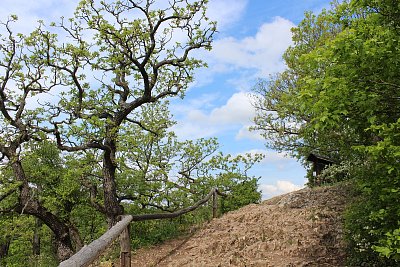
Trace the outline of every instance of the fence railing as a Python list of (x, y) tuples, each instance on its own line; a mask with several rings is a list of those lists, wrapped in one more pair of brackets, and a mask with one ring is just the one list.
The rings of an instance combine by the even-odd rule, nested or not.
[(88, 266), (92, 263), (120, 236), (120, 267), (131, 267), (131, 247), (129, 230), (130, 232), (130, 223), (133, 221), (139, 221), (159, 219), (165, 219), (178, 217), (184, 214), (192, 211), (198, 208), (207, 202), (212, 198), (212, 210), (213, 218), (217, 218), (217, 213), (218, 205), (217, 196), (227, 196), (221, 192), (216, 187), (209, 192), (207, 196), (197, 202), (192, 206), (170, 213), (147, 214), (141, 215), (127, 215), (121, 216), (121, 220), (100, 237), (82, 248), (75, 254), (68, 259), (60, 263), (59, 267), (83, 267)]

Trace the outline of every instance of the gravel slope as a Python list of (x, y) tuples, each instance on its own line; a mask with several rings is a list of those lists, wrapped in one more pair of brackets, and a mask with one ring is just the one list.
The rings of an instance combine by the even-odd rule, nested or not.
[(171, 240), (159, 246), (139, 250), (133, 253), (132, 266), (169, 266), (173, 267), (180, 266), (247, 266), (245, 267), (260, 266), (344, 266), (345, 254), (342, 236), (342, 213), (349, 200), (349, 188), (343, 186), (324, 187), (313, 189), (307, 188), (271, 199), (257, 205), (249, 205), (238, 210), (227, 214), (206, 224), (191, 237), (184, 239)]

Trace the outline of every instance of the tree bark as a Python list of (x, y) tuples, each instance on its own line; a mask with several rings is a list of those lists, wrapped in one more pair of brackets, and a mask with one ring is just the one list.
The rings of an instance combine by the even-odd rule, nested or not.
[(8, 236), (5, 241), (6, 242), (0, 243), (0, 265), (1, 263), (1, 262), (8, 254), (10, 244), (11, 242), (11, 240)]
[(40, 231), (42, 224), (42, 223), (37, 217), (35, 220), (35, 228), (33, 236), (32, 245), (32, 249), (33, 255), (37, 255), (36, 256), (40, 255)]
[(107, 222), (109, 227), (110, 228), (118, 222), (118, 216), (123, 214), (123, 207), (119, 204), (117, 195), (115, 173), (116, 175), (116, 156), (115, 158), (116, 150), (116, 144), (114, 140), (108, 138), (105, 142), (108, 149), (104, 152), (103, 159), (103, 180), (104, 202), (105, 214), (107, 218)]
[(60, 261), (64, 260), (68, 258), (74, 254), (74, 252), (69, 231), (69, 227), (56, 216), (45, 208), (40, 203), (34, 195), (34, 193), (30, 187), (26, 178), (22, 165), (20, 161), (14, 157), (12, 164), (13, 171), (16, 179), (22, 183), (20, 187), (19, 204), (16, 209), (17, 212), (23, 214), (23, 213), (28, 214), (34, 216), (39, 219), (51, 229), (54, 234), (55, 238), (55, 244), (57, 251), (57, 256)]

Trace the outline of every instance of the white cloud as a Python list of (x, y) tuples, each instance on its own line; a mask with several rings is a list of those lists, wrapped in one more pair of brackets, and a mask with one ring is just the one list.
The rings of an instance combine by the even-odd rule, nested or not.
[(18, 22), (12, 27), (17, 31), (26, 34), (30, 32), (38, 25), (37, 20), (43, 20), (47, 26), (52, 21), (58, 21), (61, 16), (65, 16), (67, 18), (73, 15), (75, 8), (78, 4), (80, 0), (37, 0), (33, 1), (19, 0), (1, 0), (2, 7), (0, 10), (0, 16), (3, 23), (9, 15), (13, 14), (18, 16)]
[(266, 157), (263, 162), (266, 164), (271, 163), (273, 164), (278, 171), (282, 172), (287, 170), (287, 168), (290, 168), (290, 165), (296, 162), (296, 159), (289, 157), (284, 153), (280, 152), (274, 152)]
[[(198, 70), (196, 74), (196, 81), (191, 87), (200, 87), (212, 83), (216, 76), (227, 73), (235, 73), (235, 77), (224, 81), (232, 85), (237, 91), (248, 91), (256, 79), (260, 77), (267, 77), (271, 74), (282, 71), (285, 67), (282, 57), (283, 53), (292, 43), (292, 39), (291, 28), (296, 26), (290, 21), (281, 17), (275, 17), (271, 22), (262, 24), (255, 35), (239, 39), (232, 37), (227, 37), (214, 40), (212, 52), (206, 51), (195, 51), (194, 55), (205, 60), (208, 64), (210, 68)], [(224, 11), (216, 21), (224, 21)], [(226, 5), (233, 5), (233, 9), (236, 2), (229, 1)], [(219, 13), (221, 8), (216, 7), (212, 9)], [(236, 20), (235, 15), (231, 20)]]
[(273, 21), (262, 25), (255, 36), (250, 36), (240, 40), (230, 37), (217, 40), (214, 43), (212, 52), (214, 67), (217, 70), (223, 71), (237, 69), (256, 69), (259, 71), (258, 75), (263, 76), (280, 71), (285, 67), (281, 57), (285, 50), (292, 44), (291, 35), (291, 28), (295, 26), (291, 21), (280, 17), (275, 17)]
[(305, 187), (303, 186), (305, 185), (297, 185), (289, 181), (285, 180), (279, 180), (274, 184), (262, 184), (258, 187), (261, 189), (262, 193), (262, 199), (267, 199), (272, 197), (275, 196), (287, 193), (298, 190)]
[(217, 21), (217, 26), (220, 31), (226, 27), (240, 19), (246, 7), (248, 0), (234, 0), (236, 1), (228, 0), (211, 0), (209, 3), (207, 13), (211, 20)]
[(183, 116), (173, 130), (182, 138), (190, 138), (209, 137), (216, 134), (216, 133), (249, 124), (256, 113), (246, 92), (238, 92), (231, 96), (224, 105), (214, 108), (208, 113), (199, 107), (187, 106), (177, 106), (173, 107), (173, 112), (179, 116)]
[(248, 94), (243, 92), (239, 92), (232, 95), (231, 97), (224, 106), (212, 110), (209, 116), (209, 120), (216, 124), (231, 124), (229, 123), (238, 124), (245, 124), (250, 122), (255, 115), (255, 110), (253, 106), (250, 101)]
[(275, 162), (273, 163), (280, 162), (288, 162), (288, 161), (292, 162), (293, 160), (293, 158), (289, 157), (286, 153), (282, 152), (271, 151), (267, 151), (265, 159), (263, 161), (264, 163), (268, 163)]
[(236, 136), (236, 140), (247, 139), (259, 141), (265, 140), (264, 137), (261, 136), (259, 132), (255, 131), (250, 131), (250, 129), (251, 125), (244, 125), (238, 132)]
[(273, 150), (267, 149), (252, 149), (239, 154), (245, 155), (243, 154), (262, 154), (265, 156), (263, 160), (259, 163), (262, 164), (272, 164), (270, 163), (277, 164), (282, 164), (289, 163), (294, 161), (296, 160), (292, 158), (285, 153), (283, 152), (278, 152)]

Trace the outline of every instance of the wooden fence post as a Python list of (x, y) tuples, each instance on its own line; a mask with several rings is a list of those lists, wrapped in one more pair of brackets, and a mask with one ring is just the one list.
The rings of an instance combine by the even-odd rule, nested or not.
[(212, 206), (213, 210), (213, 218), (217, 218), (217, 211), (218, 207), (217, 198), (217, 191), (218, 190), (214, 189), (213, 196), (213, 205), (212, 203), (213, 207)]
[(120, 236), (120, 267), (131, 267), (131, 253), (130, 234), (130, 224), (127, 225), (127, 226), (122, 232)]

